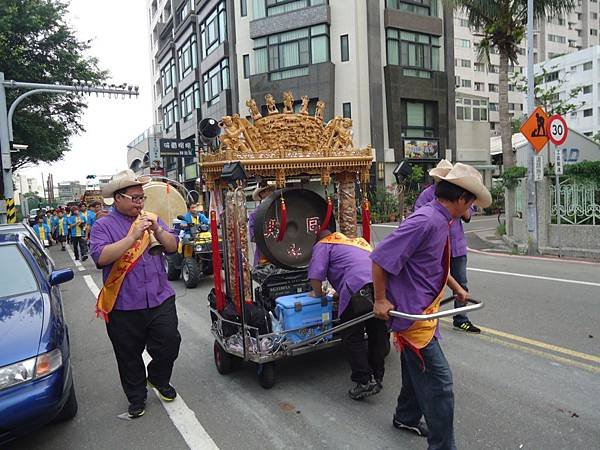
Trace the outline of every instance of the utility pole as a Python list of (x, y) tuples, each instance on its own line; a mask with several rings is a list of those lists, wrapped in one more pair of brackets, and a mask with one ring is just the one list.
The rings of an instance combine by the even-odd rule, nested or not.
[[(39, 83), (19, 82), (12, 80), (5, 80), (4, 73), (0, 71), (0, 148), (4, 197), (5, 201), (0, 199), (0, 223), (16, 223), (16, 209), (14, 205), (14, 195), (12, 177), (12, 165), (10, 153), (13, 136), (12, 119), (17, 106), (26, 98), (37, 93), (77, 93), (90, 95), (94, 93), (99, 94), (118, 97), (120, 95), (124, 98), (139, 95), (139, 88), (135, 86), (128, 86), (126, 83), (118, 86), (112, 84), (94, 85), (89, 82), (81, 81), (73, 85), (47, 84)], [(7, 113), (6, 88), (11, 89), (30, 89), (14, 100)]]
[[(538, 234), (536, 184), (534, 178), (534, 161), (535, 153), (533, 148), (530, 144), (527, 160), (527, 166), (528, 170), (527, 177), (527, 217), (528, 245), (528, 254), (532, 255), (538, 253)], [(533, 44), (534, 24), (534, 0), (528, 0), (527, 4), (527, 98), (528, 110), (531, 115), (535, 108), (534, 78)]]

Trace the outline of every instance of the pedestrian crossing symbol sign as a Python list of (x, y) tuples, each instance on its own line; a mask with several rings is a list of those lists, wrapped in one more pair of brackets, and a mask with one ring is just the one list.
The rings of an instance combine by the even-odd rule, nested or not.
[(537, 107), (529, 117), (523, 124), (520, 129), (520, 131), (523, 135), (531, 144), (537, 153), (538, 153), (542, 150), (549, 140), (546, 129), (546, 125), (549, 118), (545, 111), (541, 107)]

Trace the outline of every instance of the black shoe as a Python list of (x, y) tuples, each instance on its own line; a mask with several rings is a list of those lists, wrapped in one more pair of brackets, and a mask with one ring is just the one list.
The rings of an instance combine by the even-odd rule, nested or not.
[(355, 387), (349, 390), (348, 393), (351, 398), (355, 400), (360, 400), (367, 397), (375, 394), (375, 388), (376, 384), (370, 380), (369, 382), (364, 384), (358, 382)]
[(77, 262), (79, 259), (79, 257), (76, 256), (75, 259)]
[(66, 251), (66, 248), (64, 247), (61, 248), (62, 251)]
[(393, 422), (393, 426), (398, 429), (414, 433), (422, 437), (427, 437), (429, 431), (427, 426), (425, 422), (420, 421), (417, 425), (411, 425), (405, 424), (397, 420), (394, 415)]
[(454, 323), (453, 326), (458, 330), (473, 333), (481, 333), (481, 329), (472, 324), (469, 320), (465, 322), (459, 323)]
[(161, 399), (168, 402), (173, 401), (177, 397), (177, 393), (174, 387), (169, 384), (159, 387), (154, 385), (148, 380), (148, 385), (153, 388), (157, 390)]
[(375, 378), (374, 384), (375, 383), (373, 396), (374, 395), (377, 394), (383, 389), (382, 379), (379, 379)]
[(128, 412), (130, 418), (135, 419), (140, 417), (144, 415), (145, 413), (145, 404), (146, 403), (143, 402), (139, 403), (132, 403), (129, 405)]
[(88, 257), (86, 254), (85, 256), (83, 256), (81, 260), (84, 262), (85, 261), (89, 258)]

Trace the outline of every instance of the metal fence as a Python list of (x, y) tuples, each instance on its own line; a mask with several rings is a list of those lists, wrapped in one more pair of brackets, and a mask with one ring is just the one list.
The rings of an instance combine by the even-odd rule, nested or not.
[(558, 218), (560, 218), (560, 223), (578, 225), (600, 225), (600, 186), (591, 184), (568, 184), (564, 181), (559, 184), (558, 197), (556, 191), (556, 186), (552, 185), (549, 187), (550, 191), (552, 221), (556, 223)]

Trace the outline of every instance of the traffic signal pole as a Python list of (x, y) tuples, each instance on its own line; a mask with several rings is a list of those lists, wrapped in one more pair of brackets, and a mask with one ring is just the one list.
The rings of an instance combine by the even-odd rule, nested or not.
[[(124, 97), (139, 96), (139, 88), (125, 84), (120, 86), (110, 85), (95, 85), (83, 81), (75, 85), (45, 84), (39, 83), (19, 82), (12, 80), (5, 80), (4, 73), (0, 71), (0, 148), (3, 184), (5, 202), (0, 198), (0, 223), (16, 223), (16, 209), (14, 205), (14, 195), (12, 175), (12, 165), (10, 152), (13, 139), (12, 118), (17, 107), (21, 101), (30, 96), (39, 93), (72, 93), (89, 94), (93, 93), (117, 97), (120, 95)], [(20, 95), (11, 105), (7, 113), (6, 88), (23, 89), (28, 89), (28, 91)]]

